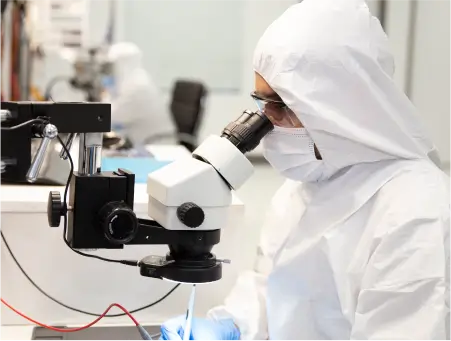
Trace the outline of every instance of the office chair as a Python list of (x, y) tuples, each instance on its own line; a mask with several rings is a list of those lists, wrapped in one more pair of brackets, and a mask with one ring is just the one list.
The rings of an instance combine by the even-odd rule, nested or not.
[[(177, 80), (174, 85), (171, 104), (170, 108), (179, 134), (179, 143), (187, 148), (192, 152), (197, 146), (196, 140), (198, 131), (203, 115), (204, 105), (204, 101), (207, 91), (204, 85), (200, 82), (185, 80)], [(194, 141), (189, 141), (189, 139), (181, 138), (185, 135), (194, 137)]]

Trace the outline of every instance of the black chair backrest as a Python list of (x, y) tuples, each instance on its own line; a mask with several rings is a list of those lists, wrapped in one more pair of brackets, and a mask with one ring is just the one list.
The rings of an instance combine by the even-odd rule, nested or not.
[(183, 133), (196, 136), (203, 114), (203, 104), (207, 91), (202, 83), (194, 81), (182, 80), (178, 80), (175, 84), (173, 90), (171, 107), (171, 111), (179, 133)]

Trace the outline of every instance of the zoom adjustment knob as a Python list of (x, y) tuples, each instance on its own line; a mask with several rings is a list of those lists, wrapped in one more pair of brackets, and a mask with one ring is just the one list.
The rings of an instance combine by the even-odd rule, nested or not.
[(100, 222), (104, 235), (108, 241), (114, 244), (119, 245), (125, 244), (133, 240), (136, 236), (138, 232), (138, 220), (135, 213), (133, 211), (125, 202), (111, 202), (102, 207), (99, 213), (100, 218)]
[(59, 227), (61, 221), (61, 217), (63, 214), (63, 206), (61, 201), (61, 197), (60, 192), (56, 191), (49, 192), (47, 207), (47, 211), (48, 221), (50, 227)]
[(201, 207), (200, 207), (194, 203), (190, 202), (186, 202), (181, 205), (177, 208), (177, 216), (180, 221), (185, 225), (191, 228), (195, 228), (200, 226), (204, 222), (205, 215)]

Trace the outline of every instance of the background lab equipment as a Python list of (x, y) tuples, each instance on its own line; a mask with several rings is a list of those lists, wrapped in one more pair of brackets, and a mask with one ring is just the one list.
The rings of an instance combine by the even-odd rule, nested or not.
[(100, 102), (104, 91), (105, 82), (113, 77), (112, 72), (113, 66), (107, 57), (108, 46), (103, 45), (95, 48), (80, 48), (76, 55), (68, 54), (66, 57), (71, 63), (73, 67), (73, 75), (69, 77), (61, 76), (57, 76), (48, 83), (44, 96), (44, 100), (51, 100), (53, 87), (62, 81), (67, 82), (75, 89), (83, 92), (86, 101), (91, 102)]

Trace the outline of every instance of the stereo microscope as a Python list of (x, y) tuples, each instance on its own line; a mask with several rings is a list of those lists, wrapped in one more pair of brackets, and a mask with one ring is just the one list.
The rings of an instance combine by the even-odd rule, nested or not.
[[(2, 104), (2, 108), (7, 108), (14, 117), (18, 111), (25, 110), (35, 114), (31, 118), (37, 117), (40, 121), (27, 128), (28, 133), (42, 138), (42, 142), (27, 174), (27, 180), (32, 182), (36, 179), (47, 145), (62, 131), (73, 135), (78, 134), (80, 139), (78, 168), (70, 178), (66, 208), (59, 192), (49, 193), (48, 210), (49, 226), (56, 227), (60, 225), (62, 217), (67, 218), (67, 233), (65, 237), (73, 249), (120, 249), (127, 245), (141, 245), (164, 244), (169, 246), (169, 252), (164, 256), (148, 256), (137, 263), (143, 276), (188, 283), (205, 283), (219, 280), (222, 276), (222, 262), (211, 253), (213, 246), (220, 242), (220, 231), (226, 224), (232, 200), (232, 191), (237, 189), (253, 174), (253, 166), (244, 154), (254, 149), (265, 135), (273, 129), (272, 123), (260, 112), (244, 111), (238, 119), (227, 125), (220, 136), (209, 136), (189, 157), (175, 161), (149, 174), (147, 183), (148, 203), (148, 215), (153, 219), (139, 219), (133, 210), (135, 175), (124, 169), (111, 172), (102, 171), (100, 165), (101, 157), (102, 133), (110, 131), (111, 125), (110, 105), (98, 103), (58, 103), (11, 102)], [(65, 145), (70, 150), (71, 139)], [(82, 115), (89, 112), (94, 115)]]

